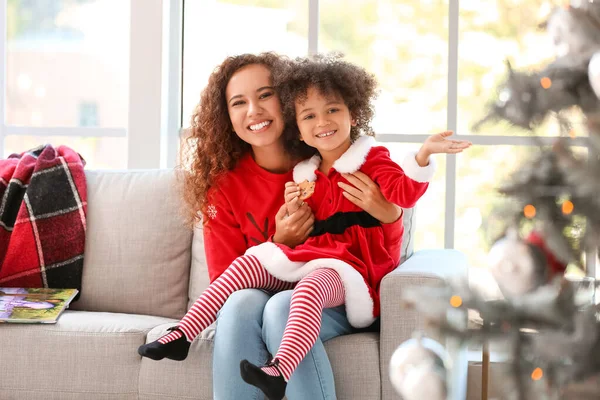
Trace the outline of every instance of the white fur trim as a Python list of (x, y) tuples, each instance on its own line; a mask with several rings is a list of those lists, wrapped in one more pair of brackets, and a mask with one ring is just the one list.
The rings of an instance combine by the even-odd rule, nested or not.
[(333, 167), (335, 170), (341, 173), (355, 173), (363, 165), (372, 147), (375, 146), (375, 139), (371, 136), (360, 136), (339, 159), (334, 162)]
[(417, 182), (421, 182), (422, 183), (431, 181), (434, 175), (437, 166), (435, 161), (433, 157), (429, 157), (429, 163), (426, 167), (422, 167), (417, 163), (416, 159), (417, 151), (410, 151), (404, 158), (400, 165), (403, 170), (408, 177)]
[[(300, 269), (305, 263), (303, 262), (294, 262), (290, 261), (283, 251), (275, 244), (271, 242), (265, 242), (259, 245), (251, 247), (245, 252), (245, 255), (252, 255), (258, 258), (258, 259), (267, 270), (279, 279), (290, 282), (296, 282), (300, 278), (294, 279), (296, 277), (290, 276), (292, 272)], [(271, 271), (276, 270), (278, 267), (282, 269), (282, 275), (272, 273)]]
[(294, 182), (299, 183), (303, 182), (306, 180), (310, 182), (315, 181), (316, 177), (315, 170), (319, 168), (321, 161), (320, 155), (314, 155), (314, 156), (297, 164), (293, 170), (293, 176)]
[(367, 285), (361, 274), (350, 265), (340, 260), (328, 258), (316, 259), (306, 263), (290, 261), (282, 250), (276, 244), (269, 242), (264, 243), (250, 248), (244, 254), (256, 256), (270, 274), (281, 280), (289, 282), (296, 282), (314, 270), (325, 268), (336, 270), (343, 281), (345, 292), (345, 303), (348, 319), (352, 326), (359, 328), (370, 326), (374, 321), (373, 310), (374, 305)]
[[(335, 161), (332, 167), (337, 171), (341, 173), (354, 173), (363, 165), (366, 160), (367, 156), (371, 149), (376, 143), (374, 138), (370, 136), (360, 136), (339, 159)], [(306, 180), (310, 182), (317, 180), (314, 171), (319, 168), (321, 162), (321, 158), (318, 154), (309, 159), (302, 161), (295, 166), (293, 172), (293, 178), (296, 183), (300, 183)]]

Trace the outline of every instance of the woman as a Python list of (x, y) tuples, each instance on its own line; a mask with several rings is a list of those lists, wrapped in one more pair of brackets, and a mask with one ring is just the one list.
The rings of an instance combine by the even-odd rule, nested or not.
[[(184, 196), (194, 222), (204, 221), (205, 248), (210, 280), (214, 281), (232, 261), (252, 246), (269, 240), (293, 247), (303, 242), (311, 232), (314, 218), (307, 204), (287, 218), (283, 198), (285, 182), (290, 181), (293, 167), (301, 159), (292, 159), (283, 140), (285, 125), (279, 98), (272, 85), (270, 71), (287, 61), (271, 52), (259, 55), (247, 54), (226, 59), (211, 76), (192, 119), (192, 134), (189, 141), (190, 173), (185, 175)], [(241, 381), (239, 370), (240, 361), (244, 359), (261, 364), (277, 351), (288, 317), (291, 291), (280, 292), (273, 295), (257, 289), (247, 289), (235, 293), (227, 301), (218, 316), (214, 344), (213, 373), (213, 397), (218, 400), (262, 398), (262, 391)], [(323, 316), (320, 338), (290, 379), (287, 391), (288, 399), (335, 399), (335, 387), (331, 367), (323, 346), (324, 341), (353, 331), (342, 307), (327, 309)], [(385, 200), (374, 183), (361, 173), (348, 179), (354, 186), (344, 187), (350, 200), (386, 225), (386, 241), (399, 261), (402, 232), (401, 210)]]

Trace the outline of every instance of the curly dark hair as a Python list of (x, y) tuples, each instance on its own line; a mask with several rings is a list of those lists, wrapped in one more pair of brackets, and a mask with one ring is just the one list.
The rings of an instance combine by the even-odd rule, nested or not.
[(229, 115), (225, 93), (227, 85), (233, 74), (245, 66), (257, 64), (265, 65), (272, 72), (284, 64), (288, 59), (275, 53), (268, 52), (257, 55), (251, 54), (244, 54), (226, 58), (210, 75), (207, 86), (202, 90), (200, 101), (196, 107), (191, 120), (190, 134), (185, 141), (181, 150), (182, 187), (183, 196), (186, 208), (187, 220), (193, 224), (202, 220), (207, 222), (206, 214), (208, 203), (207, 195), (210, 188), (218, 184), (219, 179), (236, 166), (238, 161), (251, 150), (251, 146), (238, 137), (233, 129)]
[(362, 135), (375, 136), (374, 132), (370, 124), (374, 114), (372, 102), (377, 97), (377, 82), (374, 76), (363, 68), (344, 60), (341, 54), (337, 53), (295, 59), (273, 73), (274, 85), (278, 91), (283, 107), (284, 117), (288, 126), (294, 129), (287, 129), (284, 133), (284, 141), (286, 148), (292, 155), (304, 157), (316, 153), (317, 149), (311, 148), (299, 139), (300, 135), (296, 122), (295, 105), (296, 101), (302, 102), (306, 100), (308, 89), (312, 87), (316, 89), (324, 96), (339, 96), (344, 101), (356, 123), (351, 129), (350, 137), (352, 142)]

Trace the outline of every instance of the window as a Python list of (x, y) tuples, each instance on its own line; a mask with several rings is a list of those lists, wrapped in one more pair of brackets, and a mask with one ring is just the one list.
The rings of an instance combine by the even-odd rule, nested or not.
[[(293, 57), (315, 52), (337, 51), (375, 74), (382, 88), (376, 104), (374, 129), (396, 157), (407, 148), (417, 148), (429, 134), (449, 128), (476, 145), (468, 152), (459, 156), (437, 157), (440, 167), (429, 192), (419, 204), (416, 248), (435, 247), (457, 248), (467, 253), (473, 266), (484, 265), (492, 222), (492, 209), (501, 200), (495, 189), (518, 164), (516, 156), (530, 154), (535, 145), (527, 132), (503, 123), (489, 123), (474, 131), (473, 125), (486, 114), (486, 105), (495, 99), (497, 86), (507, 77), (506, 58), (519, 70), (537, 68), (555, 55), (550, 38), (535, 26), (550, 12), (551, 4), (544, 0), (461, 0), (422, 0), (415, 2), (396, 0), (290, 0), (166, 0), (160, 3), (143, 0), (9, 0), (2, 2), (6, 35), (0, 73), (0, 86), (6, 94), (0, 100), (0, 156), (48, 142), (70, 145), (88, 161), (87, 168), (145, 168), (163, 166), (175, 165), (179, 129), (189, 127), (190, 117), (211, 71), (227, 56), (247, 52), (275, 51)], [(587, 136), (580, 113), (571, 109), (576, 136)], [(537, 133), (543, 136), (554, 136), (558, 133), (550, 119)], [(585, 137), (578, 137), (571, 142), (585, 150)]]
[[(472, 266), (484, 266), (488, 247), (499, 221), (494, 221), (492, 210), (503, 200), (496, 189), (520, 163), (521, 157), (530, 157), (535, 148), (528, 132), (501, 122), (487, 123), (476, 131), (472, 126), (486, 114), (486, 105), (495, 100), (497, 87), (507, 76), (506, 58), (518, 69), (536, 69), (554, 56), (551, 39), (536, 26), (550, 12), (551, 4), (543, 0), (463, 0), (428, 0), (410, 2), (399, 0), (367, 0), (363, 1), (319, 0), (284, 2), (273, 0), (214, 1), (206, 2), (186, 1), (184, 5), (185, 26), (184, 37), (184, 126), (188, 126), (189, 116), (209, 73), (226, 55), (271, 50), (290, 55), (306, 55), (310, 51), (344, 53), (347, 59), (366, 68), (377, 77), (381, 90), (376, 105), (374, 127), (379, 139), (389, 147), (395, 158), (408, 148), (416, 148), (432, 133), (450, 129), (476, 144), (468, 152), (457, 156), (437, 157), (439, 169), (429, 190), (417, 207), (417, 248), (445, 247), (461, 249), (468, 257)], [(556, 136), (558, 132), (550, 119), (536, 133), (545, 136)], [(576, 134), (586, 136), (581, 116), (574, 110), (569, 113), (576, 122)], [(199, 39), (213, 35), (219, 31), (219, 41)], [(573, 140), (574, 145), (586, 145), (582, 138)], [(221, 29), (213, 29), (218, 22)]]
[(448, 51), (448, 8), (445, 1), (431, 1), (409, 2), (402, 0), (373, 0), (354, 2), (339, 0), (320, 1), (319, 52), (342, 52), (348, 60), (364, 67), (377, 77), (380, 90), (375, 106), (376, 115), (373, 122), (376, 133), (399, 134), (425, 134), (446, 130)]
[(55, 136), (9, 135), (5, 139), (5, 153), (7, 156), (14, 153), (20, 153), (24, 151), (23, 149), (31, 149), (43, 144), (49, 143), (55, 145), (59, 144), (68, 146), (79, 153), (86, 162), (85, 169), (127, 169), (127, 144), (124, 137), (91, 137), (69, 136)]
[(183, 92), (183, 126), (188, 128), (192, 113), (200, 98), (200, 93), (213, 69), (228, 56), (244, 53), (258, 53), (266, 51), (273, 51), (293, 57), (306, 55), (308, 46), (308, 9), (306, 0), (290, 0), (285, 2), (274, 0), (215, 0), (211, 1), (184, 1)]
[[(487, 106), (496, 99), (498, 86), (506, 80), (508, 75), (507, 61), (511, 63), (512, 68), (521, 71), (539, 70), (555, 57), (553, 42), (546, 31), (538, 28), (538, 23), (544, 20), (552, 8), (548, 1), (523, 1), (474, 0), (461, 2), (460, 15), (458, 74), (458, 131), (465, 134), (515, 136), (529, 136), (528, 132), (504, 122), (485, 123), (477, 132), (472, 126), (485, 115)], [(550, 118), (534, 133), (546, 136), (554, 136), (559, 134), (555, 122)], [(576, 110), (569, 112), (572, 121), (580, 120), (582, 115)], [(578, 122), (577, 131), (582, 132), (581, 121)]]
[[(127, 121), (128, 39), (128, 15), (126, 2), (115, 0), (93, 0), (64, 1), (54, 0), (41, 2), (20, 0), (22, 1), (9, 1), (7, 55), (6, 106), (6, 123), (10, 125), (31, 126), (57, 126), (66, 127), (79, 125), (78, 108), (81, 96), (91, 99), (106, 110), (104, 118), (98, 121), (98, 127), (126, 127)], [(106, 28), (110, 20), (111, 29)]]
[(491, 244), (504, 230), (508, 221), (497, 219), (501, 208), (508, 205), (506, 200), (497, 190), (502, 184), (515, 170), (520, 164), (520, 160), (534, 159), (535, 148), (523, 146), (474, 146), (458, 158), (456, 190), (457, 195), (456, 208), (455, 248), (469, 255), (472, 266), (481, 266), (486, 265), (486, 254)]
[(88, 168), (124, 168), (127, 164), (127, 149), (129, 57), (129, 0), (48, 0), (43, 2), (31, 0), (7, 0), (6, 5), (6, 51), (3, 61), (6, 77), (3, 83), (5, 90), (3, 127), (0, 132), (0, 156), (23, 151), (44, 143), (69, 145), (86, 159)]

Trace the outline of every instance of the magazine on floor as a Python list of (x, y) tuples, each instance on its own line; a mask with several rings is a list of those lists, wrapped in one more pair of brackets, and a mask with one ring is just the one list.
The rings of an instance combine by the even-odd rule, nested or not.
[(61, 314), (69, 305), (78, 292), (78, 289), (59, 289), (37, 288), (6, 288), (0, 287), (0, 323), (56, 323)]

